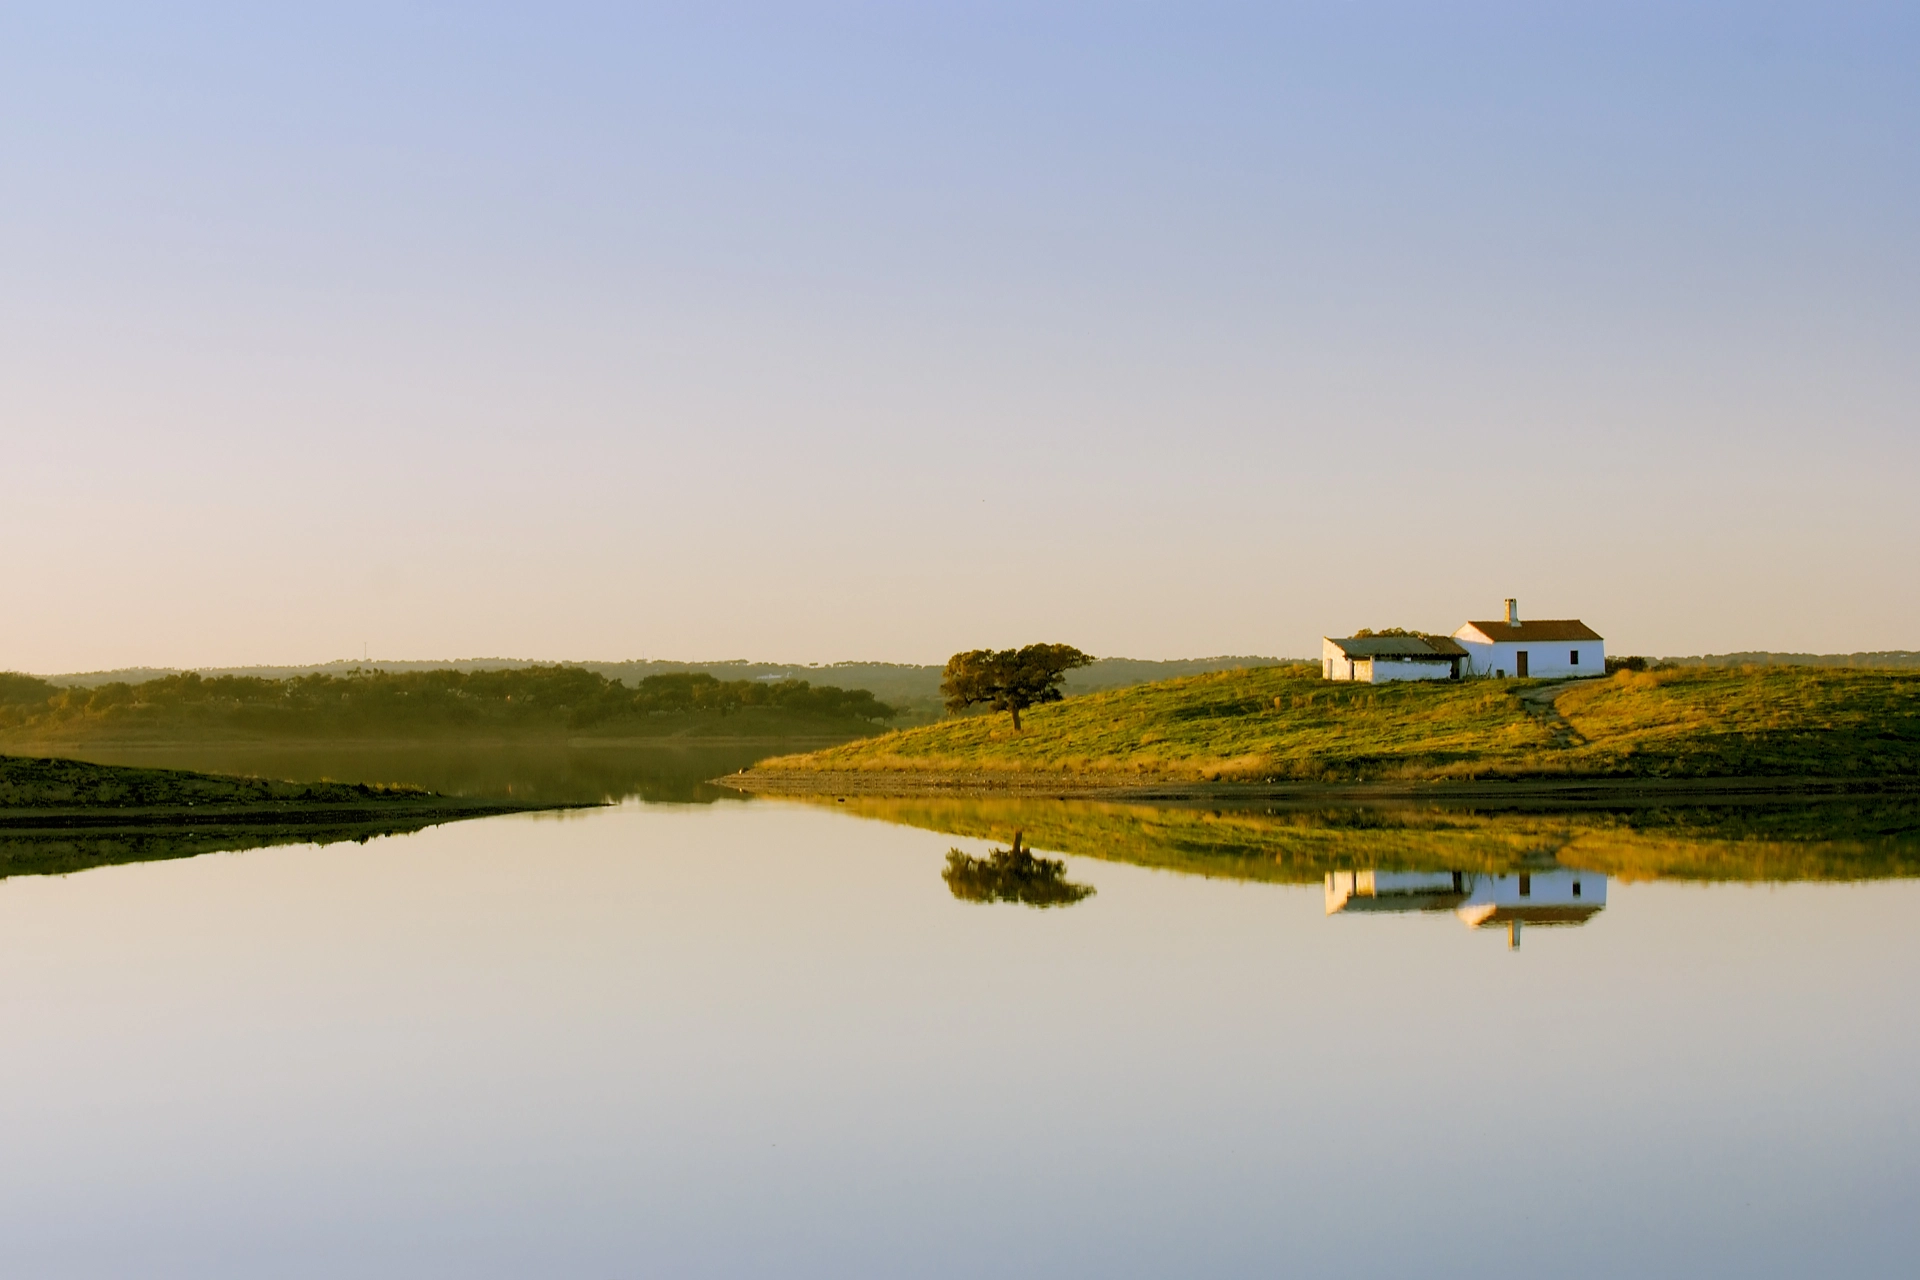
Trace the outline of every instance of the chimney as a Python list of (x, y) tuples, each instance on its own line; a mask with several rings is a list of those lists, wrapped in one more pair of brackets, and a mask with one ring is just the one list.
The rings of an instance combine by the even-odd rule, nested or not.
[(1517, 608), (1517, 600), (1509, 597), (1505, 602), (1507, 626), (1516, 627), (1521, 626)]

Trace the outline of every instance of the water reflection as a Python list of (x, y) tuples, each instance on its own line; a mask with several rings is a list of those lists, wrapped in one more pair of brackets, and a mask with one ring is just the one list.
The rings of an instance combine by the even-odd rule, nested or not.
[(1510, 893), (1514, 903), (1495, 898), (1494, 922), (1509, 905), (1535, 910), (1534, 923), (1548, 923), (1546, 895), (1564, 892), (1568, 901), (1553, 904), (1560, 916), (1590, 918), (1608, 879), (1784, 882), (1920, 878), (1920, 797), (1897, 796), (1865, 800), (1801, 801), (1770, 805), (1648, 807), (1570, 812), (1508, 811), (1414, 804), (1290, 809), (1232, 808), (975, 797), (901, 799), (853, 796), (836, 805), (848, 813), (949, 834), (1004, 841), (1018, 833), (1034, 848), (1206, 877), (1294, 884), (1328, 883), (1334, 873), (1382, 878), (1393, 872), (1443, 876), (1449, 893), (1456, 872), (1464, 894), (1484, 880), (1487, 893)]
[(1519, 949), (1523, 926), (1563, 927), (1584, 925), (1606, 907), (1607, 876), (1589, 870), (1565, 869), (1540, 872), (1524, 871), (1502, 874), (1458, 871), (1394, 871), (1376, 870), (1329, 872), (1325, 880), (1326, 914), (1453, 912), (1469, 929), (1506, 927), (1509, 949)]
[(385, 819), (318, 826), (213, 826), (136, 828), (107, 831), (84, 830), (10, 831), (0, 834), (0, 880), (18, 876), (61, 875), (106, 866), (197, 857), (201, 855), (297, 844), (326, 845), (348, 842), (363, 844), (376, 837), (414, 833), (449, 821), (447, 815), (416, 812)]
[[(0, 883), (0, 1128), (9, 1136), (0, 1206), (0, 1275), (868, 1276), (1467, 1275), (1487, 1265), (1465, 1226), (1497, 1222), (1502, 1253), (1557, 1275), (1906, 1275), (1920, 1253), (1917, 1061), (1920, 1057), (1920, 882), (1706, 889), (1606, 879), (1607, 909), (1584, 926), (1528, 938), (1523, 964), (1455, 917), (1479, 877), (1529, 876), (1530, 898), (1589, 856), (1636, 869), (1877, 877), (1911, 857), (1895, 811), (1877, 828), (1824, 813), (1731, 820), (1375, 811), (1283, 815), (1091, 805), (958, 803), (933, 815), (954, 837), (843, 816), (850, 804), (627, 805), (560, 816), (450, 824), (416, 837)], [(973, 906), (938, 882), (948, 848), (1010, 853), (1020, 851), (1100, 890), (1069, 911)], [(1453, 895), (1459, 901), (1368, 925), (1351, 917), (1403, 894)], [(1323, 915), (1327, 873), (1353, 872), (1349, 911)]]
[(1043, 908), (1072, 905), (1094, 894), (1094, 888), (1066, 881), (1063, 861), (1036, 857), (1023, 847), (1023, 833), (1015, 832), (1010, 849), (992, 849), (986, 857), (975, 858), (956, 848), (950, 850), (942, 876), (954, 898), (984, 903), (1005, 902)]
[(545, 803), (613, 803), (633, 797), (656, 803), (704, 803), (740, 799), (740, 793), (708, 782), (783, 749), (769, 745), (693, 746), (569, 746), (557, 743), (455, 743), (219, 744), (50, 748), (45, 752), (105, 764), (182, 769), (293, 780), (412, 784), (447, 795), (509, 798)]

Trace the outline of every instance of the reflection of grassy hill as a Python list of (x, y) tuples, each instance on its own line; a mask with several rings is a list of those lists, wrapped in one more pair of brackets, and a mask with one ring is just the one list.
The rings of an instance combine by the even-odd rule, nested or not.
[(193, 857), (203, 854), (291, 844), (331, 844), (349, 840), (362, 843), (370, 838), (418, 831), (458, 815), (422, 814), (416, 811), (381, 820), (320, 826), (261, 827), (248, 825), (202, 828), (131, 829), (115, 831), (13, 831), (0, 829), (0, 878), (27, 875), (63, 875), (104, 866)]
[(743, 799), (737, 790), (711, 785), (708, 780), (749, 765), (769, 752), (767, 744), (660, 743), (429, 740), (422, 742), (314, 742), (122, 744), (89, 742), (64, 748), (64, 754), (99, 763), (148, 768), (157, 767), (272, 778), (403, 784), (451, 796), (500, 798), (522, 803), (607, 804), (635, 796), (654, 802), (704, 802)]
[(1564, 823), (1538, 817), (1498, 827), (1367, 809), (1269, 814), (1261, 811), (1002, 798), (900, 799), (856, 796), (835, 807), (863, 816), (951, 834), (1008, 842), (1018, 833), (1036, 850), (1083, 855), (1208, 877), (1285, 882), (1317, 881), (1326, 870), (1341, 867), (1441, 866), (1450, 869), (1491, 869), (1551, 858), (1551, 849), (1565, 841)]
[(1807, 777), (1920, 779), (1920, 673), (1779, 668), (1746, 670), (1701, 669), (1621, 675), (1564, 686), (1553, 700), (1567, 726), (1553, 726), (1531, 712), (1521, 698), (1542, 686), (1518, 681), (1441, 682), (1372, 686), (1322, 681), (1314, 667), (1295, 666), (1223, 672), (1079, 697), (1028, 713), (1025, 731), (1015, 734), (1006, 715), (965, 717), (762, 764), (762, 772), (1073, 778), (1083, 782), (1385, 780), (1546, 777)]
[(1570, 814), (1490, 813), (1416, 805), (1279, 812), (1004, 798), (901, 799), (853, 796), (834, 807), (863, 816), (939, 832), (1010, 843), (1019, 833), (1034, 850), (1080, 855), (1208, 877), (1277, 882), (1316, 882), (1329, 871), (1357, 869), (1508, 871), (1562, 864), (1629, 878), (1732, 880), (1817, 880), (1920, 876), (1920, 804), (1896, 802)]
[(61, 759), (0, 757), (0, 875), (57, 873), (111, 863), (191, 856), (200, 852), (294, 842), (327, 842), (414, 830), (456, 819), (548, 807), (509, 800), (448, 798), (415, 788), (331, 782), (297, 783), (159, 769), (125, 768)]

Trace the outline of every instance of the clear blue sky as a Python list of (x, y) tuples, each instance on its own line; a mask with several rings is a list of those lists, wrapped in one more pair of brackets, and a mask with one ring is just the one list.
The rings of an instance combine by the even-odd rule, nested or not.
[(329, 5), (10, 5), (0, 12), (0, 589), (0, 669), (302, 661), (342, 656), (725, 657), (938, 661), (957, 648), (1059, 639), (1104, 654), (1313, 653), (1322, 634), (1393, 624), (1448, 629), (1516, 594), (1529, 616), (1584, 616), (1620, 651), (1920, 648), (1920, 10), (1910, 5)]

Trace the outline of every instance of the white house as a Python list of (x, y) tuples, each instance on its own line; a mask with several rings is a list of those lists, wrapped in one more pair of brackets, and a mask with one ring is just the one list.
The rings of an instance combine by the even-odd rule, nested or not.
[(1519, 948), (1522, 926), (1559, 927), (1580, 926), (1605, 909), (1608, 881), (1603, 873), (1557, 868), (1538, 871), (1497, 874), (1454, 871), (1348, 871), (1328, 873), (1325, 883), (1326, 914), (1452, 912), (1472, 930), (1506, 926), (1509, 948)]
[(1605, 675), (1605, 645), (1603, 637), (1578, 619), (1570, 619), (1523, 622), (1519, 617), (1516, 599), (1507, 599), (1505, 620), (1469, 621), (1454, 633), (1454, 639), (1468, 655), (1469, 673), (1475, 676), (1553, 678)]
[(1323, 676), (1327, 679), (1379, 683), (1391, 681), (1460, 679), (1469, 651), (1447, 638), (1412, 635), (1393, 635), (1343, 638), (1323, 638)]

